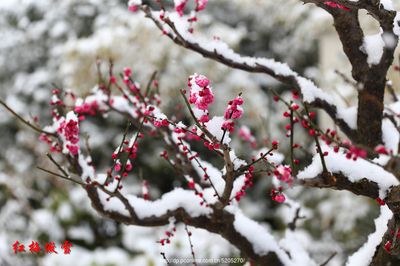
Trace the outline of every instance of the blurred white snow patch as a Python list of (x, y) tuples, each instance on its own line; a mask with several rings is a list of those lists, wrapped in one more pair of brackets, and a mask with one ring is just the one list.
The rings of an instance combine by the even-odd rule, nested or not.
[[(271, 154), (267, 155), (266, 158), (269, 162), (274, 163), (278, 165), (282, 163), (284, 159), (284, 155), (274, 150), (274, 151), (271, 152)], [(265, 154), (271, 149), (265, 147), (253, 152), (253, 155), (257, 161), (261, 156), (261, 154)]]
[(69, 28), (68, 24), (64, 21), (57, 21), (52, 27), (49, 33), (51, 37), (56, 38), (61, 36), (67, 33), (69, 29)]
[(142, 4), (142, 0), (129, 0), (128, 5), (129, 6), (134, 6), (141, 5)]
[(63, 202), (63, 204), (62, 202), (58, 208), (57, 213), (58, 217), (59, 217), (63, 220), (68, 220), (72, 218), (73, 216), (73, 211), (71, 205), (69, 203)]
[(16, 95), (10, 94), (6, 99), (6, 104), (14, 110), (15, 112), (20, 113), (24, 113), (25, 109), (26, 111), (26, 107), (25, 103), (20, 100)]
[[(335, 231), (342, 232), (351, 232), (354, 228), (358, 220), (366, 217), (370, 210), (370, 206), (368, 204), (368, 200), (364, 198), (356, 196), (346, 191), (335, 191), (336, 196), (335, 200), (329, 201), (323, 201), (318, 205), (317, 209), (321, 214), (321, 224), (329, 224), (333, 221), (335, 221), (333, 228)], [(336, 211), (340, 208), (340, 212)]]
[(387, 47), (391, 48), (395, 48), (397, 46), (397, 42), (393, 35), (392, 34), (384, 33), (383, 32), (382, 37), (384, 42)]
[(393, 31), (396, 35), (400, 36), (400, 24), (399, 26), (400, 18), (400, 12), (397, 12), (395, 19), (394, 17), (393, 26)]
[(48, 210), (44, 209), (43, 209), (33, 212), (32, 217), (32, 225), (36, 231), (40, 230), (46, 232), (49, 236), (52, 241), (61, 241), (64, 236), (63, 231), (59, 224), (56, 216)]
[(95, 238), (89, 224), (86, 223), (86, 224), (70, 228), (67, 235), (71, 238), (77, 240), (75, 239), (83, 240), (87, 243), (92, 244)]
[[(214, 116), (209, 122), (205, 123), (205, 125), (208, 131), (219, 140), (221, 140), (224, 132), (221, 128), (223, 123), (225, 122), (225, 119), (221, 116)], [(229, 136), (229, 132), (226, 132), (223, 142), (225, 144), (229, 144), (231, 140), (231, 139)]]
[(77, 266), (109, 265), (119, 266), (134, 265), (147, 265), (146, 261), (139, 257), (137, 259), (128, 255), (125, 251), (119, 248), (110, 248), (106, 249), (98, 248), (94, 250), (89, 250), (76, 246), (71, 246), (71, 254), (67, 255), (55, 256), (46, 256), (43, 258), (42, 265), (45, 266), (68, 266), (72, 265)]
[(305, 247), (309, 246), (311, 243), (304, 238), (301, 238), (302, 235), (298, 235), (297, 232), (292, 231), (290, 230), (286, 230), (284, 238), (279, 242), (280, 246), (291, 254), (291, 257), (293, 265), (303, 265), (312, 266), (317, 265), (310, 257), (308, 253), (304, 248)]
[(398, 153), (398, 144), (400, 140), (400, 135), (397, 129), (389, 119), (384, 119), (382, 122), (382, 139), (387, 149), (393, 151), (393, 155)]
[(340, 118), (345, 121), (346, 124), (352, 129), (357, 129), (357, 106), (351, 106), (353, 107), (345, 108), (337, 108), (337, 117)]
[(377, 34), (364, 37), (364, 42), (362, 46), (360, 47), (361, 51), (365, 53), (367, 56), (367, 61), (369, 65), (378, 64), (380, 61), (382, 57), (385, 44), (385, 43), (382, 37), (382, 32)]
[(392, 0), (380, 0), (380, 3), (383, 5), (384, 9), (393, 11), (395, 10), (393, 4)]
[[(181, 224), (176, 226), (176, 231), (171, 239), (171, 244), (163, 246), (156, 242), (159, 239), (165, 236), (166, 227), (150, 228), (146, 228), (138, 226), (123, 226), (123, 243), (129, 250), (144, 253), (140, 255), (152, 260), (153, 260), (154, 265), (165, 265), (165, 262), (160, 255), (160, 252), (165, 252), (169, 257), (186, 258), (190, 257), (191, 252), (186, 232), (183, 225)], [(220, 236), (209, 232), (205, 230), (188, 226), (188, 230), (192, 233), (191, 238), (196, 254), (196, 258), (217, 258), (229, 256), (239, 252), (231, 244)]]

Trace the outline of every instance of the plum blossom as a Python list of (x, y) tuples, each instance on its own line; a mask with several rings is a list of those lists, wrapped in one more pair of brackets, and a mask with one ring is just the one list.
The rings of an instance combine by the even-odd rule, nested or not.
[(180, 15), (178, 16), (183, 16), (183, 11), (188, 1), (189, 0), (174, 0), (175, 8), (176, 12)]
[(331, 1), (327, 1), (323, 3), (326, 5), (334, 8), (336, 8), (341, 9), (346, 11), (350, 11), (350, 8), (344, 6), (335, 2)]
[(276, 190), (277, 189), (272, 189), (271, 192), (271, 199), (279, 203), (283, 203), (286, 199), (283, 193), (282, 192), (282, 187), (280, 187)]
[(224, 130), (226, 130), (232, 133), (234, 130), (234, 122), (232, 120), (228, 120), (224, 122), (223, 123), (221, 128)]
[(239, 130), (239, 136), (245, 141), (250, 143), (253, 148), (257, 147), (256, 146), (256, 140), (251, 131), (248, 127), (243, 125)]
[(195, 108), (194, 110), (197, 117), (201, 122), (205, 123), (209, 121), (209, 113), (208, 109), (210, 104), (214, 103), (214, 95), (211, 88), (209, 79), (206, 76), (197, 74), (195, 74), (190, 76), (188, 81), (189, 91), (189, 103), (194, 104)]
[(375, 149), (374, 149), (376, 153), (381, 154), (388, 155), (389, 153), (387, 149), (386, 150), (385, 146), (381, 145), (377, 145), (379, 146), (375, 147)]
[(291, 169), (289, 166), (279, 165), (279, 166), (275, 168), (274, 173), (277, 179), (290, 185), (293, 183), (293, 178), (291, 175)]
[(195, 1), (197, 5), (196, 11), (201, 11), (205, 9), (207, 5), (208, 1), (209, 0), (195, 0)]
[(57, 133), (61, 135), (65, 140), (64, 143), (65, 147), (64, 152), (68, 152), (69, 151), (74, 156), (78, 154), (79, 150), (79, 146), (77, 145), (79, 141), (79, 123), (78, 119), (76, 115), (73, 111), (70, 111), (66, 116), (66, 118), (61, 119), (59, 125), (57, 129)]
[(81, 105), (76, 105), (74, 109), (75, 112), (81, 116), (87, 115), (92, 116), (96, 115), (99, 110), (99, 106), (97, 102), (97, 101), (94, 100), (94, 101), (82, 103)]
[(228, 102), (228, 106), (225, 112), (225, 116), (224, 114), (225, 119), (237, 119), (241, 117), (243, 113), (243, 108), (242, 110), (241, 106), (243, 103), (243, 98), (239, 96), (233, 100)]
[(140, 0), (129, 0), (128, 5), (128, 7), (129, 11), (134, 12), (136, 12), (138, 9), (138, 5), (139, 7), (142, 3), (142, 1)]

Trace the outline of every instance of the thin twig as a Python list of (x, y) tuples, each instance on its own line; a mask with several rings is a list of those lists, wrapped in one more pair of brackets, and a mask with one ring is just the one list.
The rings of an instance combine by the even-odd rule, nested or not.
[[(261, 157), (249, 164), (245, 166), (243, 166), (238, 169), (237, 168), (237, 172), (242, 172), (248, 169), (248, 168), (262, 160), (271, 153), (274, 149), (275, 148), (272, 148), (268, 150), (267, 153), (263, 154)], [(273, 166), (272, 163), (271, 165)]]
[(337, 252), (335, 252), (331, 254), (326, 261), (319, 265), (322, 266), (326, 266), (337, 254)]
[(195, 123), (199, 128), (210, 140), (210, 141), (215, 142), (217, 141), (215, 136), (214, 136), (210, 133), (206, 127), (202, 126), (196, 117), (185, 94), (182, 90), (180, 92), (182, 96), (184, 99), (186, 105), (189, 110), (189, 111), (195, 122)]
[(296, 224), (297, 220), (306, 218), (304, 216), (300, 216), (300, 212), (301, 208), (299, 206), (296, 210), (295, 215), (293, 219), (288, 225), (288, 226), (293, 232), (296, 228)]
[[(325, 161), (323, 152), (322, 151), (318, 138), (317, 133), (315, 133), (314, 136), (315, 141), (317, 146), (317, 150), (320, 156), (321, 161), (323, 169), (323, 172), (326, 173), (328, 172)], [(309, 114), (308, 108), (307, 107), (307, 103), (304, 103), (304, 107), (306, 112), (306, 114), (310, 121), (312, 120)]]
[(290, 158), (291, 162), (290, 162), (292, 174), (294, 176), (296, 176), (296, 172), (294, 162), (294, 126), (294, 122), (293, 117), (294, 119), (294, 113), (293, 108), (290, 108), (290, 123), (291, 127), (290, 136)]
[(163, 258), (167, 265), (170, 265), (169, 261), (166, 257), (165, 253), (164, 252), (160, 252), (160, 256), (161, 254)]
[(154, 81), (157, 75), (157, 71), (154, 71), (151, 76), (148, 82), (146, 88), (144, 97), (145, 96), (146, 98), (149, 94), (152, 82)]
[[(139, 126), (137, 133), (133, 142), (132, 147), (134, 147), (135, 143), (136, 143), (141, 130), (142, 130), (143, 124), (144, 124), (145, 118), (143, 118), (142, 121)], [(125, 163), (121, 172), (122, 173), (124, 173), (126, 168), (128, 158)], [(121, 182), (122, 178), (121, 178), (118, 180), (117, 187), (118, 188)], [(129, 153), (128, 157), (129, 159), (129, 155), (130, 155)], [(126, 137), (126, 134), (125, 135)]]
[(191, 240), (191, 233), (188, 229), (186, 222), (185, 225), (185, 230), (187, 234), (190, 246), (192, 258), (193, 258), (193, 265), (196, 266), (197, 266), (195, 255), (195, 253), (193, 247), (194, 247)]
[(393, 98), (394, 101), (397, 102), (398, 102), (399, 99), (398, 98), (396, 94), (392, 84), (391, 82), (387, 82), (386, 85), (387, 88), (389, 92)]
[(84, 183), (69, 177), (61, 175), (46, 169), (41, 167), (37, 166), (37, 170), (38, 169), (42, 171), (50, 174), (64, 179), (69, 181), (73, 182), (82, 186), (86, 186), (88, 184), (84, 184)]
[(92, 153), (92, 152), (89, 141), (90, 137), (91, 136), (87, 133), (86, 132), (84, 137), (85, 145), (85, 146), (88, 153), (90, 156)]
[[(129, 129), (131, 125), (131, 122), (129, 121), (128, 120), (127, 125), (124, 132), (123, 137), (120, 144), (117, 154), (118, 156), (121, 153), (124, 142), (128, 133)], [(111, 172), (112, 172), (115, 166), (118, 159), (117, 157), (115, 160), (114, 158), (113, 164), (111, 168)], [(108, 177), (111, 177), (111, 175), (110, 173)]]
[(49, 132), (39, 128), (34, 125), (28, 121), (26, 120), (21, 116), (17, 113), (2, 100), (0, 98), (0, 104), (4, 106), (11, 114), (17, 118), (23, 123), (34, 130), (39, 133), (44, 133), (42, 134), (50, 135), (55, 137), (56, 135), (55, 133)]
[(46, 155), (50, 160), (64, 175), (64, 176), (68, 177), (69, 175), (56, 160), (52, 157), (50, 153), (47, 153)]
[[(206, 169), (202, 166), (200, 162), (197, 158), (195, 154), (194, 155), (190, 148), (187, 149), (189, 153), (193, 158), (204, 173), (208, 178), (207, 179), (209, 182), (215, 193), (215, 194), (220, 201), (221, 199), (221, 198), (218, 193), (218, 192), (211, 179), (208, 175)], [(181, 145), (184, 146), (185, 146), (182, 140), (183, 139), (179, 139)]]

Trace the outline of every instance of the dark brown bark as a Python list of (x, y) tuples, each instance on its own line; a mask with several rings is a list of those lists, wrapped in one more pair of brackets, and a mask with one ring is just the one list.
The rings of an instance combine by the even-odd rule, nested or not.
[(362, 144), (373, 149), (382, 142), (382, 127), (384, 91), (385, 87), (386, 80), (377, 77), (376, 79), (371, 79), (367, 80), (364, 84), (364, 88), (359, 92), (358, 99), (358, 103), (357, 124), (358, 132), (356, 142)]
[(347, 177), (340, 173), (324, 173), (316, 177), (308, 179), (301, 179), (296, 182), (301, 185), (308, 187), (319, 188), (328, 188), (336, 190), (344, 190), (349, 191), (357, 195), (361, 195), (375, 199), (379, 197), (379, 189), (378, 185), (374, 182), (364, 179), (358, 182), (351, 182)]
[(359, 23), (358, 10), (347, 12), (339, 11), (334, 9), (329, 11), (334, 18), (334, 25), (343, 46), (343, 50), (352, 65), (352, 75), (361, 88), (359, 92), (358, 99), (357, 128), (357, 136), (355, 141), (370, 148), (373, 148), (382, 142), (382, 135), (381, 131), (383, 111), (383, 102), (387, 69), (379, 69), (379, 71), (372, 71), (377, 68), (370, 68), (367, 61), (367, 54), (360, 49), (364, 44), (364, 34)]
[(330, 12), (334, 19), (334, 26), (342, 44), (343, 50), (350, 62), (352, 66), (352, 75), (355, 80), (359, 82), (363, 81), (365, 77), (368, 72), (367, 55), (359, 49), (363, 46), (364, 38), (364, 34), (359, 23), (358, 10), (356, 10), (349, 12), (341, 10), (334, 9), (330, 8), (328, 12)]

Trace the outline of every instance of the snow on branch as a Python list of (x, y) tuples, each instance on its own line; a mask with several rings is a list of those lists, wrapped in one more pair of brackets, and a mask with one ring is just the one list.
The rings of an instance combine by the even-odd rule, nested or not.
[[(242, 117), (244, 101), (240, 94), (228, 103), (223, 116), (210, 115), (209, 106), (215, 101), (210, 81), (203, 75), (195, 74), (189, 77), (188, 89), (180, 91), (193, 121), (194, 125), (189, 126), (166, 115), (159, 108), (161, 101), (156, 91), (142, 90), (139, 84), (131, 80), (131, 69), (125, 69), (122, 78), (123, 85), (110, 73), (108, 85), (99, 82), (90, 95), (83, 99), (74, 96), (74, 104), (67, 107), (63, 105), (63, 95), (58, 89), (52, 92), (59, 99), (52, 109), (53, 123), (45, 128), (55, 135), (42, 135), (41, 139), (50, 146), (50, 151), (59, 153), (67, 159), (71, 167), (65, 171), (54, 159), (53, 161), (64, 175), (56, 175), (72, 181), (71, 176), (79, 176), (82, 181), (77, 181), (86, 191), (94, 208), (100, 213), (114, 220), (127, 224), (145, 226), (160, 226), (169, 224), (171, 220), (207, 230), (220, 235), (229, 241), (248, 257), (262, 265), (296, 265), (298, 257), (295, 264), (290, 255), (293, 250), (282, 249), (272, 235), (261, 225), (243, 215), (237, 205), (246, 192), (253, 184), (253, 174), (256, 164), (269, 161), (266, 157), (278, 148), (278, 144), (254, 157), (251, 162), (238, 158), (230, 144), (231, 139), (229, 134), (234, 133), (236, 121)], [(159, 137), (166, 148), (160, 155), (176, 172), (180, 183), (187, 184), (187, 188), (176, 188), (162, 195), (159, 199), (152, 200), (148, 181), (143, 182), (141, 196), (128, 194), (124, 186), (124, 180), (133, 169), (142, 137), (150, 138), (155, 136)], [(110, 112), (116, 112), (125, 116), (129, 121), (119, 143), (110, 157), (111, 166), (102, 172), (95, 168), (88, 145), (84, 148), (80, 139), (80, 124), (89, 116), (106, 115)], [(211, 162), (203, 160), (198, 152), (193, 149), (191, 143), (196, 141), (208, 148), (224, 165), (220, 171)], [(276, 168), (282, 182), (290, 184), (290, 168), (269, 163), (263, 172), (271, 171)], [(273, 201), (284, 202), (282, 185), (274, 192)], [(111, 93), (115, 88), (122, 95)], [(132, 133), (132, 125), (136, 126), (136, 131)], [(279, 195), (282, 200), (276, 200)]]
[[(359, 158), (356, 160), (349, 160), (341, 149), (336, 153), (328, 146), (323, 146), (323, 151), (328, 151), (329, 155), (325, 157), (325, 161), (327, 169), (331, 174), (332, 186), (337, 189), (346, 189), (359, 194), (357, 187), (363, 184), (368, 184), (373, 188), (364, 191), (365, 195), (373, 198), (377, 196), (382, 199), (384, 199), (391, 188), (400, 184), (395, 176), (387, 171), (379, 165), (367, 160)], [(312, 185), (312, 180), (323, 174), (323, 169), (321, 165), (321, 161), (319, 156), (315, 154), (311, 164), (297, 174), (298, 179), (305, 184)], [(350, 184), (344, 185), (342, 180), (343, 178), (350, 182)]]
[(317, 87), (313, 81), (301, 76), (290, 68), (286, 63), (278, 62), (273, 59), (243, 56), (233, 51), (227, 44), (220, 40), (206, 40), (194, 37), (190, 30), (190, 26), (187, 21), (187, 17), (181, 16), (175, 12), (152, 11), (148, 6), (145, 5), (140, 8), (145, 12), (146, 16), (153, 20), (163, 33), (170, 38), (177, 44), (186, 48), (194, 51), (208, 58), (215, 60), (228, 66), (250, 72), (267, 74), (284, 83), (296, 88), (301, 92), (304, 101), (314, 105), (326, 111), (350, 138), (353, 135), (354, 123), (350, 125), (346, 122), (348, 117), (342, 117), (343, 112), (338, 111), (339, 107), (328, 93)]
[(368, 266), (372, 261), (377, 248), (381, 243), (384, 235), (388, 228), (388, 224), (389, 220), (394, 216), (390, 209), (386, 206), (381, 206), (381, 212), (379, 217), (375, 219), (375, 225), (376, 231), (368, 236), (368, 240), (362, 247), (349, 257), (346, 266)]

